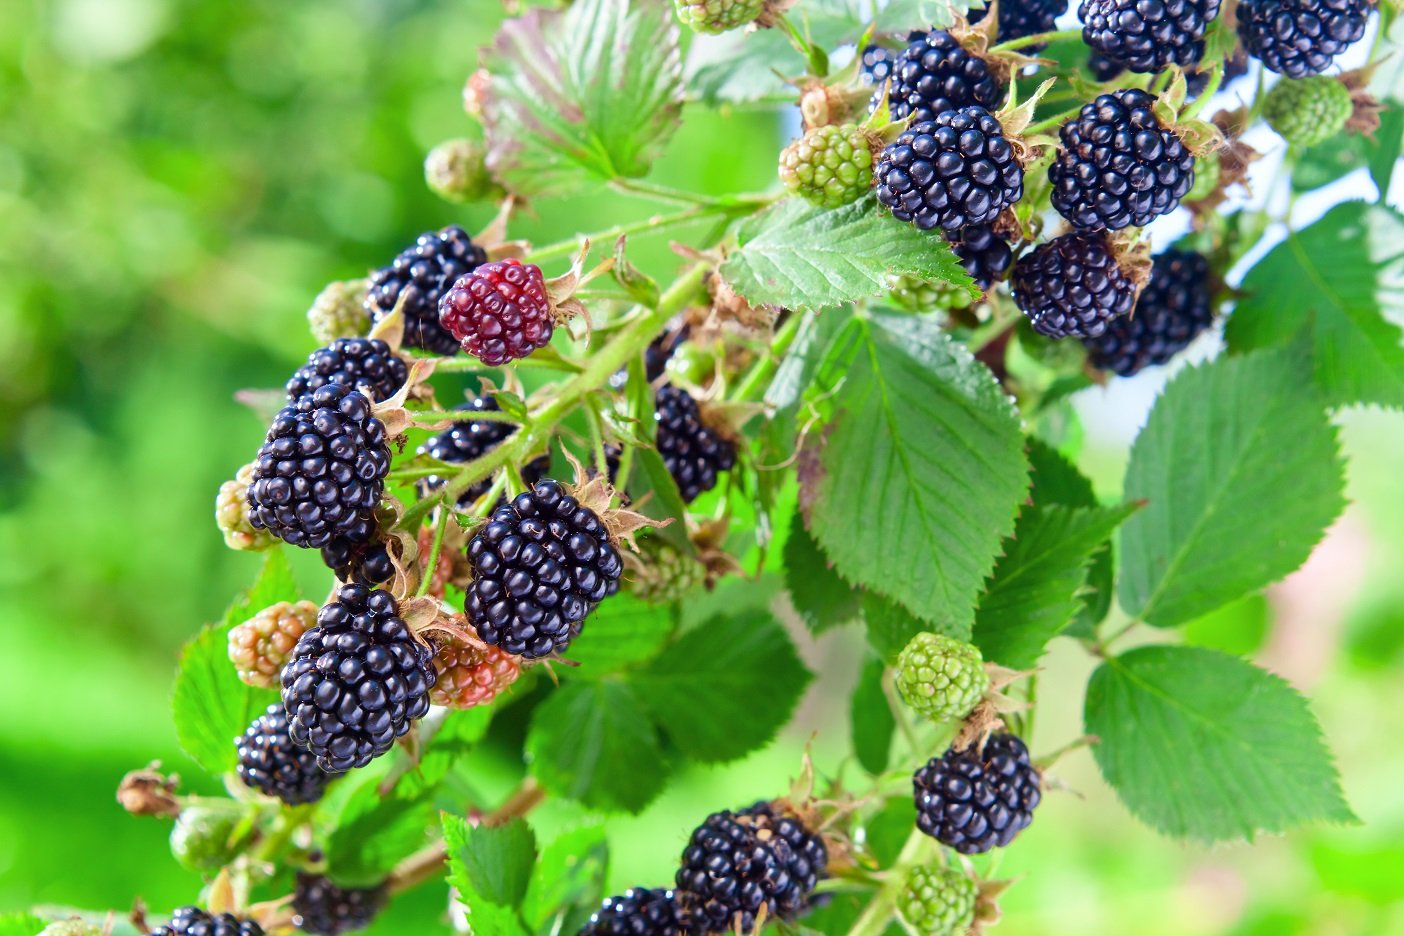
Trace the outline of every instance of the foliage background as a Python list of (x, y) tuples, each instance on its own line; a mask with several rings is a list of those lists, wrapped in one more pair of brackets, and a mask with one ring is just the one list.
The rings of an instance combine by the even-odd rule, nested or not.
[[(503, 12), (491, 0), (217, 0), (10, 0), (0, 44), (0, 532), (0, 912), (40, 904), (125, 908), (137, 894), (159, 910), (191, 901), (200, 881), (169, 858), (166, 824), (126, 817), (111, 795), (122, 773), (155, 757), (200, 785), (200, 771), (178, 751), (167, 702), (177, 647), (251, 579), (258, 559), (226, 550), (210, 517), (215, 488), (261, 441), (260, 423), (231, 399), (232, 387), (278, 385), (311, 347), (302, 312), (322, 285), (382, 263), (420, 231), (452, 222), (480, 228), (491, 209), (452, 207), (424, 189), (420, 158), (438, 140), (472, 132), (457, 92)], [(1008, 893), (1002, 933), (1404, 934), (1404, 750), (1396, 743), (1404, 726), (1404, 546), (1404, 422), (1397, 413), (1344, 413), (1353, 506), (1309, 564), (1260, 603), (1248, 602), (1191, 629), (1189, 639), (1245, 650), (1310, 692), (1362, 826), (1309, 829), (1249, 846), (1211, 849), (1174, 844), (1130, 820), (1083, 752), (1064, 760), (1057, 774), (1075, 793), (1053, 794), (999, 869), (1024, 879)], [(857, 633), (799, 639), (812, 668), (834, 674), (811, 687), (797, 723), (778, 744), (736, 765), (689, 772), (641, 817), (610, 820), (613, 889), (664, 881), (689, 828), (710, 810), (774, 794), (816, 729), (820, 768), (834, 768), (845, 731)], [(777, 113), (689, 111), (655, 176), (717, 193), (766, 188), (787, 130)], [(1084, 394), (1084, 466), (1110, 497), (1119, 490), (1126, 446), (1164, 375), (1154, 374)], [(1054, 644), (1034, 753), (1044, 752), (1079, 732), (1086, 656)], [(613, 194), (544, 203), (515, 232), (544, 241), (643, 215), (648, 207)], [(407, 932), (435, 921), (441, 893), (402, 899), (375, 931)], [(473, 763), (466, 787), (500, 796), (503, 765)], [(643, 264), (665, 274), (673, 263), (663, 242), (638, 246)], [(315, 557), (295, 557), (309, 595), (321, 593)], [(547, 839), (566, 819), (547, 805), (535, 820)], [(765, 585), (743, 589), (764, 603)]]

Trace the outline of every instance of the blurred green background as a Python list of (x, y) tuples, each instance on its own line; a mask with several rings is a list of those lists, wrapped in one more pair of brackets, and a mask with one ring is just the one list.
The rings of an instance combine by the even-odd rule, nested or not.
[[(278, 386), (311, 348), (303, 311), (326, 281), (364, 275), (425, 230), (453, 222), (481, 228), (492, 209), (451, 207), (424, 189), (420, 160), (435, 142), (474, 131), (461, 109), (459, 89), (503, 12), (491, 0), (7, 0), (0, 44), (0, 556), (0, 912), (41, 904), (124, 909), (139, 895), (158, 911), (192, 901), (200, 881), (170, 860), (164, 822), (127, 817), (112, 798), (122, 773), (158, 758), (196, 790), (214, 788), (177, 749), (167, 701), (177, 648), (253, 577), (258, 559), (226, 550), (210, 516), (215, 490), (262, 440), (261, 423), (231, 399), (236, 388)], [(1345, 414), (1354, 506), (1306, 570), (1262, 602), (1246, 604), (1193, 631), (1191, 638), (1249, 651), (1308, 690), (1336, 752), (1360, 828), (1312, 828), (1247, 847), (1207, 849), (1168, 842), (1130, 820), (1082, 752), (1057, 769), (1069, 792), (1051, 795), (1032, 828), (1000, 861), (998, 874), (1023, 879), (1006, 897), (1003, 933), (1375, 934), (1404, 931), (1404, 758), (1397, 740), (1404, 729), (1404, 583), (1395, 572), (1404, 560), (1404, 428), (1398, 414)], [(814, 687), (786, 740), (735, 766), (688, 773), (642, 817), (609, 820), (616, 849), (612, 886), (665, 882), (688, 829), (710, 810), (781, 792), (811, 731), (822, 730), (819, 765), (832, 767), (845, 734), (855, 634), (801, 642), (811, 666), (835, 674)], [(773, 113), (713, 114), (691, 107), (657, 177), (720, 192), (768, 187), (783, 129)], [(513, 234), (546, 241), (643, 215), (653, 209), (608, 193), (537, 205)], [(1035, 754), (1075, 738), (1089, 661), (1069, 647), (1050, 656)], [(1115, 494), (1126, 439), (1090, 433), (1082, 464)], [(443, 894), (425, 891), (382, 920), (378, 932), (413, 932), (438, 916)], [(665, 243), (639, 244), (638, 260), (662, 276), (675, 265)], [(297, 557), (309, 594), (324, 589), (315, 557)], [(539, 817), (545, 833), (570, 819), (551, 805)]]

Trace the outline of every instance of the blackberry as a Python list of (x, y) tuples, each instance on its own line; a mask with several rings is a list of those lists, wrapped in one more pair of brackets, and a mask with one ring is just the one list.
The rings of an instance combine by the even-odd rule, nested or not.
[(549, 344), (554, 328), (553, 314), (540, 268), (513, 258), (483, 265), (458, 280), (442, 297), (439, 307), (439, 323), (461, 344), (462, 348), (488, 366), (496, 367), (527, 356), (533, 351)]
[[(1000, 0), (998, 14), (998, 25), (997, 38), (1000, 43), (1054, 30), (1057, 18), (1067, 11), (1069, 0)], [(1046, 42), (1021, 47), (1020, 52), (1027, 55), (1035, 55), (1046, 47)], [(974, 23), (982, 21), (988, 11), (986, 7), (969, 13), (969, 22)]]
[(521, 667), (519, 659), (494, 646), (469, 646), (456, 642), (438, 646), (432, 661), (436, 675), (435, 683), (430, 692), (430, 704), (462, 709), (487, 704), (519, 678)]
[(178, 908), (172, 915), (170, 922), (151, 931), (147, 936), (264, 936), (264, 930), (252, 920), (240, 920), (231, 913), (211, 914), (195, 906)]
[[(888, 94), (892, 120), (900, 120), (911, 117), (914, 124), (932, 120), (943, 112), (974, 105), (991, 110), (998, 108), (1004, 97), (1003, 90), (983, 59), (964, 48), (952, 34), (945, 30), (912, 33), (908, 46), (894, 55)], [(870, 109), (876, 109), (881, 97), (881, 89), (874, 96)]]
[[(419, 449), (420, 453), (449, 464), (463, 464), (479, 458), (499, 445), (517, 431), (517, 424), (497, 420), (465, 419), (454, 424), (425, 442)], [(467, 510), (492, 487), (491, 478), (486, 478), (469, 487), (458, 499), (457, 507)], [(525, 484), (530, 485), (543, 478), (549, 467), (549, 458), (542, 456), (520, 467)], [(493, 397), (478, 397), (456, 408), (468, 414), (501, 411), (498, 404)], [(421, 497), (442, 486), (448, 479), (434, 474), (420, 481)]]
[(774, 804), (762, 800), (743, 813), (754, 818), (759, 829), (772, 835), (785, 843), (790, 853), (786, 868), (795, 887), (783, 899), (777, 896), (777, 906), (783, 917), (796, 916), (808, 909), (813, 891), (819, 880), (827, 877), (828, 850), (822, 836), (810, 831), (800, 819), (776, 808)]
[(339, 537), (321, 551), (323, 560), (341, 582), (370, 586), (381, 585), (391, 580), (395, 574), (395, 568), (388, 550), (388, 544), (384, 540), (360, 543)]
[(338, 384), (327, 384), (278, 412), (254, 463), (253, 479), (248, 488), (249, 522), (255, 529), (265, 529), (291, 545), (310, 548), (326, 547), (337, 536), (351, 533), (361, 515), (379, 502), (391, 461), (384, 425), (372, 415), (371, 404), (362, 393)]
[(1099, 337), (1084, 341), (1093, 367), (1128, 377), (1149, 366), (1164, 364), (1213, 323), (1208, 261), (1199, 253), (1169, 249), (1155, 257), (1149, 281), (1139, 296), (1131, 315), (1113, 320)]
[(788, 842), (778, 836), (759, 834), (762, 827), (752, 815), (728, 811), (713, 813), (692, 835), (676, 876), (677, 900), (687, 916), (690, 934), (751, 933), (763, 905), (768, 919), (790, 919), (807, 897), (791, 875), (790, 864), (796, 859)]
[(1304, 147), (1316, 146), (1337, 135), (1344, 129), (1353, 109), (1351, 93), (1344, 83), (1332, 77), (1317, 75), (1298, 79), (1282, 79), (1269, 90), (1263, 103), (1263, 114), (1269, 125), (1288, 143)]
[(340, 888), (325, 877), (300, 872), (297, 877), (292, 904), (295, 926), (303, 932), (317, 936), (334, 936), (338, 934), (366, 928), (384, 907), (386, 900), (385, 886), (363, 889)]
[(833, 208), (854, 202), (869, 191), (873, 177), (873, 155), (871, 145), (863, 130), (854, 124), (820, 126), (809, 130), (799, 139), (791, 143), (780, 155), (779, 177), (788, 190), (820, 206)]
[(594, 607), (617, 588), (623, 563), (600, 516), (566, 493), (557, 481), (545, 479), (496, 510), (468, 544), (467, 553), (475, 578), (466, 595), (465, 611), (480, 640), (531, 660), (564, 651)]
[(766, 0), (674, 0), (677, 14), (681, 22), (698, 32), (716, 34), (745, 26), (753, 21), (763, 12)]
[(631, 578), (631, 590), (636, 597), (649, 604), (670, 604), (680, 600), (707, 582), (708, 568), (699, 559), (656, 537), (649, 537), (640, 546), (640, 561)]
[(257, 718), (236, 742), (238, 754), (237, 775), (245, 785), (290, 805), (312, 803), (320, 800), (331, 777), (317, 765), (317, 759), (306, 747), (293, 741), (290, 735), (290, 726), (283, 704), (279, 702), (269, 705), (265, 713)]
[(389, 593), (359, 585), (344, 585), (319, 612), (317, 625), (303, 634), (281, 676), (283, 703), (290, 721), (289, 732), (294, 741), (308, 747), (322, 769), (333, 774), (364, 766), (390, 748), (429, 708), (428, 693), (434, 682), (430, 648), (416, 640), (399, 614), (394, 598)]
[(1088, 62), (1088, 68), (1097, 82), (1108, 82), (1125, 71), (1125, 64), (1093, 49), (1089, 55)]
[(1090, 48), (1136, 72), (1156, 72), (1171, 65), (1186, 66), (1198, 63), (1202, 59), (1205, 48), (1204, 37), (1209, 23), (1218, 16), (1221, 0), (1082, 0), (1078, 12), (1083, 24), (1083, 39)]
[(655, 397), (656, 447), (685, 502), (689, 503), (716, 486), (718, 473), (734, 468), (737, 452), (735, 444), (704, 424), (697, 402), (685, 390), (670, 384), (659, 388)]
[(928, 936), (964, 936), (974, 919), (979, 889), (971, 878), (955, 869), (938, 866), (919, 866), (911, 870), (902, 892), (897, 897), (897, 908), (903, 920), (914, 930)]
[(401, 295), (410, 290), (404, 305), (404, 345), (451, 357), (459, 351), (459, 344), (439, 323), (438, 311), (441, 298), (459, 278), (487, 261), (486, 251), (473, 243), (469, 235), (459, 226), (449, 226), (438, 232), (427, 232), (419, 236), (414, 245), (401, 252), (390, 265), (371, 273), (365, 308), (376, 322), (392, 312)]
[(1370, 8), (1368, 0), (1242, 0), (1237, 7), (1238, 34), (1247, 53), (1262, 62), (1267, 69), (1291, 78), (1300, 78), (1321, 73), (1330, 66), (1334, 58), (1363, 37)]
[(295, 603), (279, 602), (260, 611), (252, 618), (232, 628), (228, 635), (228, 655), (242, 681), (249, 685), (270, 689), (278, 684), (278, 675), (302, 634), (316, 622), (317, 606), (307, 600)]
[(286, 385), (287, 397), (291, 402), (328, 384), (339, 384), (359, 391), (373, 402), (383, 401), (394, 395), (408, 379), (408, 370), (404, 361), (396, 355), (383, 340), (364, 338), (343, 338), (313, 352), (305, 365), (296, 371)]
[(1128, 89), (1100, 95), (1065, 124), (1060, 131), (1061, 145), (1049, 170), (1053, 207), (1075, 227), (1085, 230), (1118, 230), (1129, 225), (1144, 226), (1158, 216), (1172, 212), (1194, 183), (1194, 157), (1177, 135), (1160, 124), (1153, 111), (1154, 98), (1142, 90)]
[(960, 230), (959, 239), (952, 242), (952, 246), (963, 267), (981, 290), (989, 290), (994, 284), (1002, 279), (1012, 263), (1013, 253), (1007, 239), (986, 225), (972, 225)]
[(998, 846), (1007, 846), (1029, 823), (1041, 797), (1040, 778), (1022, 741), (1013, 735), (998, 733), (989, 736), (982, 749), (973, 746), (961, 752), (953, 748), (916, 771), (913, 780), (918, 829), (963, 854), (980, 854)]
[(982, 107), (970, 106), (943, 112), (934, 119), (913, 124), (882, 151), (876, 171), (878, 200), (892, 211), (894, 216), (926, 230), (938, 227), (952, 233), (969, 226), (989, 224), (1023, 196), (1023, 169), (998, 120)]
[(242, 836), (239, 830), (243, 817), (239, 807), (205, 806), (188, 805), (182, 808), (172, 828), (169, 841), (171, 851), (178, 863), (189, 870), (200, 872), (216, 872), (236, 857)]
[(967, 716), (982, 699), (989, 687), (989, 680), (979, 649), (972, 645), (946, 636), (932, 633), (920, 633), (913, 637), (901, 652), (898, 659), (895, 682), (902, 697), (914, 710), (935, 721), (946, 721)]
[(877, 86), (881, 87), (892, 75), (896, 53), (882, 46), (873, 44), (866, 46), (862, 52), (860, 64), (860, 79), (864, 84)]
[(1073, 233), (1060, 236), (1041, 245), (1015, 263), (1010, 281), (1013, 298), (1034, 329), (1044, 336), (1057, 339), (1066, 337), (1093, 338), (1101, 334), (1112, 320), (1129, 312), (1135, 300), (1135, 284), (1122, 272), (1104, 234)]
[(580, 931), (579, 936), (676, 936), (686, 928), (686, 918), (680, 912), (674, 890), (660, 888), (631, 888), (622, 895), (608, 898)]

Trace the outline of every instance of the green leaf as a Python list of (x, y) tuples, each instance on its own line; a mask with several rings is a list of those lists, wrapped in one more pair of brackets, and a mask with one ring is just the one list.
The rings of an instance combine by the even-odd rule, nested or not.
[(948, 621), (942, 624), (934, 624), (921, 620), (896, 602), (870, 592), (864, 592), (861, 597), (861, 606), (869, 645), (888, 665), (895, 665), (898, 656), (912, 638), (921, 632), (932, 632), (967, 641), (971, 639), (971, 621), (963, 618), (959, 623)]
[(982, 0), (893, 0), (882, 7), (877, 16), (877, 28), (881, 32), (903, 35), (909, 30), (948, 26), (953, 23), (955, 14), (968, 12), (972, 8), (979, 9), (987, 6)]
[[(527, 931), (514, 907), (491, 901), (479, 892), (474, 882), (475, 873), (482, 874), (475, 859), (466, 858), (467, 853), (475, 847), (470, 842), (475, 829), (460, 817), (444, 813), (441, 818), (449, 869), (448, 879), (467, 908), (466, 920), (470, 936), (527, 936)], [(520, 860), (509, 855), (509, 860)]]
[(481, 61), (490, 75), (484, 105), (489, 168), (513, 191), (526, 195), (569, 192), (585, 180), (644, 176), (679, 123), (682, 97), (678, 31), (672, 5), (664, 0), (578, 0), (563, 11), (535, 9), (503, 24)]
[(528, 926), (534, 931), (541, 932), (553, 918), (565, 914), (568, 924), (559, 931), (573, 933), (581, 929), (586, 920), (570, 921), (570, 911), (577, 911), (585, 918), (598, 907), (604, 896), (603, 890), (608, 861), (608, 845), (603, 826), (591, 825), (563, 833), (544, 849), (533, 873), (522, 907), (522, 914)]
[(499, 825), (481, 825), (468, 827), (461, 846), (456, 849), (456, 855), (473, 890), (488, 901), (498, 905), (515, 907), (520, 905), (526, 895), (537, 853), (534, 833), (523, 818), (515, 818)]
[(874, 314), (857, 328), (852, 358), (817, 467), (802, 472), (802, 504), (807, 500), (810, 531), (843, 577), (898, 601), (920, 618), (955, 636), (968, 631), (975, 601), (1026, 492), (1028, 476), (1018, 418), (1012, 404), (987, 369), (945, 334), (934, 317)]
[(922, 232), (879, 211), (870, 195), (852, 204), (835, 209), (823, 209), (798, 198), (788, 198), (743, 222), (737, 230), (738, 247), (725, 258), (719, 272), (751, 304), (767, 304), (799, 311), (815, 311), (885, 294), (892, 274), (906, 274), (967, 287), (973, 299), (978, 293), (940, 232)]
[(399, 784), (390, 792), (383, 794), (378, 789), (383, 776), (380, 772), (353, 775), (342, 783), (356, 783), (335, 819), (335, 826), (324, 839), (329, 876), (339, 885), (345, 887), (371, 887), (380, 883), (397, 863), (427, 843), (425, 829), (432, 821), (434, 806), (429, 792), (409, 784), (403, 790)]
[(851, 724), (853, 748), (860, 765), (872, 775), (882, 774), (887, 769), (892, 738), (895, 728), (895, 720), (882, 684), (886, 667), (882, 660), (869, 655), (864, 661), (857, 686), (851, 700)]
[(1126, 477), (1125, 496), (1148, 504), (1123, 526), (1119, 599), (1128, 614), (1157, 626), (1170, 627), (1192, 620), (1286, 575), (1301, 564), (1344, 505), (1343, 474), (1335, 430), (1328, 421), (1295, 353), (1263, 352), (1244, 357), (1222, 357), (1207, 365), (1181, 371), (1164, 390), (1133, 446)]
[(599, 810), (638, 812), (661, 791), (669, 770), (655, 727), (633, 688), (616, 680), (576, 681), (564, 684), (534, 711), (525, 746), (534, 774), (549, 791)]
[(655, 448), (638, 448), (633, 451), (634, 470), (629, 481), (629, 492), (637, 510), (649, 518), (662, 522), (673, 520), (655, 532), (676, 548), (691, 554), (695, 552), (695, 547), (687, 537), (687, 525), (684, 521), (687, 511), (676, 482)]
[(1050, 640), (1063, 631), (1079, 610), (1079, 592), (1086, 580), (1089, 561), (1116, 528), (1139, 507), (1135, 503), (1112, 508), (1080, 508), (1033, 505), (1023, 511), (1004, 555), (998, 562), (977, 611), (973, 637), (986, 659), (1018, 670), (1035, 667)]
[(1389, 207), (1350, 203), (1337, 206), (1306, 229), (1290, 233), (1248, 272), (1241, 287), (1244, 292), (1226, 326), (1225, 337), (1232, 352), (1287, 346), (1303, 329), (1311, 333), (1314, 378), (1328, 403), (1333, 405), (1370, 404), (1404, 408), (1404, 217)]
[(236, 598), (226, 611), (223, 620), (224, 625), (236, 625), (249, 619), (263, 609), (282, 601), (295, 602), (301, 599), (301, 594), (294, 577), (285, 552), (282, 547), (276, 547), (266, 552), (259, 573), (251, 587)]
[(783, 552), (787, 585), (792, 603), (810, 631), (816, 635), (857, 619), (861, 613), (858, 594), (838, 576), (803, 524), (802, 517), (796, 512)]
[(1219, 650), (1241, 656), (1255, 653), (1266, 640), (1271, 622), (1271, 613), (1268, 601), (1261, 593), (1252, 593), (1242, 599), (1192, 621), (1184, 627), (1185, 644)]
[[(798, 52), (781, 29), (764, 29), (756, 32), (733, 31), (719, 36), (695, 35), (689, 46), (687, 63), (688, 87), (708, 104), (750, 102), (788, 89), (782, 76), (807, 72), (807, 59)], [(856, 39), (863, 30), (862, 18), (849, 0), (807, 0), (786, 14), (808, 40), (824, 49), (833, 49)]]
[(1303, 698), (1282, 679), (1241, 660), (1209, 649), (1150, 645), (1106, 661), (1093, 675), (1088, 687), (1085, 710), (1086, 730), (1101, 740), (1092, 750), (1104, 776), (1131, 811), (1150, 826), (1171, 835), (1208, 841), (1252, 838), (1258, 831), (1276, 833), (1311, 821), (1354, 822), (1318, 726)]
[(8, 913), (0, 916), (0, 936), (33, 936), (48, 927), (48, 921), (32, 914), (26, 913)]
[[(1037, 437), (1029, 437), (1028, 452), (1032, 470), (1034, 502), (1040, 504), (1058, 504), (1074, 507), (1100, 507), (1090, 481), (1061, 453)], [(1073, 636), (1091, 637), (1094, 629), (1109, 613), (1114, 591), (1114, 556), (1110, 539), (1094, 551), (1088, 563), (1086, 583), (1080, 597), (1080, 606), (1074, 620), (1063, 632)]]
[(811, 678), (784, 629), (766, 611), (752, 611), (713, 619), (685, 633), (646, 668), (631, 677), (631, 684), (676, 746), (690, 757), (709, 763), (733, 760), (767, 744), (789, 719)]
[(569, 658), (580, 665), (564, 672), (585, 678), (598, 678), (615, 673), (629, 666), (652, 658), (667, 640), (675, 625), (673, 610), (669, 607), (649, 605), (627, 593), (622, 593), (605, 602), (586, 620), (580, 636), (570, 645)]

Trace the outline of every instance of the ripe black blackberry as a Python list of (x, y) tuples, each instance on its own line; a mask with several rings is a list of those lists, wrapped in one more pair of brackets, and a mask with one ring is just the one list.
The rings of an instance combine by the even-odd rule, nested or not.
[[(1004, 42), (1054, 30), (1057, 18), (1067, 11), (1069, 0), (1001, 0), (999, 5), (997, 41)], [(1022, 47), (1019, 51), (1027, 55), (1035, 55), (1046, 47), (1046, 42)], [(974, 23), (983, 20), (988, 11), (986, 7), (969, 13), (969, 22)]]
[(1129, 312), (1135, 299), (1135, 285), (1124, 273), (1103, 234), (1070, 233), (1044, 243), (1015, 263), (1010, 282), (1014, 300), (1036, 331), (1050, 338), (1094, 338), (1103, 333), (1111, 321)]
[(685, 916), (681, 914), (675, 894), (671, 889), (655, 888), (632, 888), (620, 896), (607, 898), (581, 930), (578, 936), (676, 936), (686, 928)]
[[(890, 114), (895, 121), (911, 116), (914, 123), (931, 120), (944, 111), (975, 105), (994, 110), (1003, 102), (1003, 90), (983, 59), (967, 50), (946, 30), (912, 33), (908, 46), (893, 57), (889, 97)], [(871, 109), (875, 109), (881, 97), (881, 89), (874, 96)]]
[(477, 532), (466, 549), (475, 579), (466, 596), (465, 613), (483, 642), (531, 660), (564, 651), (594, 607), (617, 589), (623, 563), (600, 516), (564, 491), (557, 481), (545, 479), (494, 511), (488, 523)]
[(786, 843), (790, 851), (787, 870), (795, 886), (785, 902), (777, 899), (777, 905), (782, 914), (797, 915), (808, 909), (811, 895), (819, 880), (827, 877), (828, 849), (822, 837), (808, 829), (801, 819), (778, 809), (772, 803), (761, 801), (743, 812), (755, 819), (759, 828), (766, 830)]
[(893, 61), (897, 54), (881, 45), (867, 45), (862, 51), (860, 66), (860, 79), (865, 84), (881, 87), (893, 73)]
[(292, 904), (295, 926), (303, 932), (317, 936), (333, 936), (367, 927), (384, 907), (386, 900), (385, 886), (365, 889), (339, 888), (324, 876), (298, 873)]
[(737, 452), (735, 444), (704, 424), (697, 402), (685, 390), (670, 384), (659, 388), (655, 397), (655, 419), (657, 423), (656, 447), (669, 472), (676, 482), (684, 502), (689, 503), (716, 486), (718, 473), (734, 468)]
[(347, 530), (320, 549), (324, 564), (333, 571), (340, 581), (371, 586), (389, 581), (395, 573), (385, 542), (378, 538), (378, 524), (372, 511), (361, 512)]
[(282, 700), (289, 719), (289, 734), (294, 741), (308, 747), (323, 771), (338, 773), (363, 766), (390, 749), (396, 740), (429, 711), (428, 693), (435, 680), (430, 648), (416, 639), (399, 615), (392, 595), (360, 585), (346, 585), (318, 612), (317, 625), (302, 635), (281, 675)]
[(322, 796), (331, 777), (317, 765), (315, 756), (305, 747), (293, 741), (289, 733), (289, 722), (282, 702), (268, 705), (266, 712), (257, 718), (236, 742), (238, 754), (237, 776), (248, 786), (292, 805), (317, 802)]
[(1049, 171), (1053, 207), (1072, 224), (1083, 230), (1120, 229), (1130, 225), (1141, 226), (1175, 209), (1194, 182), (1194, 157), (1176, 134), (1160, 124), (1153, 111), (1154, 98), (1142, 90), (1128, 89), (1100, 95), (1065, 124), (1060, 131), (1060, 147)]
[(896, 218), (914, 223), (920, 229), (940, 228), (948, 232), (993, 222), (1003, 210), (1018, 201), (1023, 195), (1023, 169), (998, 120), (982, 107), (971, 106), (942, 112), (935, 119), (912, 124), (882, 151), (875, 172), (878, 200), (892, 211)]
[[(426, 441), (419, 451), (437, 460), (452, 464), (462, 464), (475, 460), (495, 448), (517, 431), (517, 424), (494, 420), (466, 419), (458, 422)], [(539, 457), (520, 467), (525, 484), (531, 485), (544, 476), (549, 467), (549, 458)], [(457, 504), (461, 509), (467, 509), (492, 487), (492, 479), (485, 479), (468, 488), (458, 499)], [(493, 397), (478, 397), (456, 408), (468, 414), (499, 411), (499, 406)], [(420, 481), (421, 497), (445, 484), (447, 479), (434, 474)]]
[(1089, 47), (1135, 72), (1156, 72), (1171, 65), (1187, 66), (1200, 62), (1205, 50), (1204, 38), (1208, 25), (1219, 13), (1221, 0), (1082, 0), (1078, 12), (1083, 24), (1083, 38)]
[(1125, 71), (1125, 64), (1109, 57), (1094, 49), (1090, 52), (1088, 60), (1088, 67), (1097, 82), (1108, 82)]
[(253, 480), (248, 487), (249, 522), (255, 529), (265, 529), (291, 545), (318, 549), (331, 543), (335, 537), (351, 535), (362, 517), (379, 502), (391, 461), (384, 426), (372, 413), (370, 401), (360, 392), (339, 384), (326, 384), (279, 411), (254, 462)]
[[(653, 382), (663, 375), (675, 351), (686, 342), (690, 335), (690, 325), (682, 324), (661, 334), (648, 345), (644, 353), (645, 376), (649, 382)], [(611, 389), (620, 390), (626, 386), (628, 378), (628, 367), (622, 368), (611, 375), (610, 383)]]
[(404, 306), (404, 345), (447, 356), (457, 354), (460, 343), (439, 324), (438, 310), (441, 297), (459, 278), (487, 261), (487, 255), (461, 227), (449, 226), (438, 232), (427, 232), (419, 236), (415, 244), (398, 254), (390, 265), (372, 272), (366, 302), (367, 310), (375, 323), (392, 312), (401, 295), (410, 290)]
[(1366, 0), (1242, 0), (1237, 9), (1238, 34), (1248, 55), (1260, 60), (1268, 69), (1291, 78), (1299, 78), (1322, 73), (1330, 66), (1334, 58), (1363, 37), (1371, 6)]
[(689, 934), (751, 933), (763, 905), (768, 919), (792, 919), (809, 895), (792, 876), (789, 868), (796, 858), (789, 843), (775, 834), (759, 835), (763, 826), (753, 814), (728, 811), (713, 813), (693, 834), (682, 856), (682, 865), (676, 876), (677, 900), (688, 917)]
[(1084, 340), (1092, 366), (1127, 378), (1149, 366), (1164, 364), (1213, 323), (1208, 260), (1199, 253), (1168, 249), (1154, 258), (1153, 270), (1130, 315), (1113, 320), (1099, 337)]
[(408, 370), (404, 361), (396, 355), (383, 340), (364, 338), (343, 338), (309, 355), (307, 364), (297, 370), (286, 385), (288, 399), (294, 402), (303, 395), (331, 383), (340, 384), (359, 391), (373, 402), (383, 401), (394, 395), (408, 379)]
[(961, 230), (958, 241), (952, 241), (952, 248), (966, 270), (981, 290), (987, 290), (1004, 277), (1012, 262), (1013, 254), (1007, 239), (986, 225), (974, 225)]
[(229, 913), (211, 914), (193, 905), (174, 910), (170, 922), (151, 931), (147, 936), (264, 936), (264, 930), (252, 920), (241, 920)]
[(983, 745), (956, 752), (953, 748), (916, 771), (913, 780), (918, 829), (962, 854), (977, 854), (1008, 845), (1021, 830), (1028, 826), (1041, 797), (1040, 778), (1022, 741), (1011, 734), (995, 733)]

